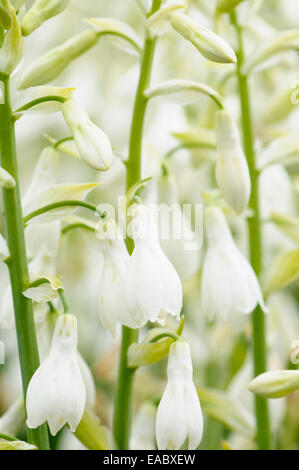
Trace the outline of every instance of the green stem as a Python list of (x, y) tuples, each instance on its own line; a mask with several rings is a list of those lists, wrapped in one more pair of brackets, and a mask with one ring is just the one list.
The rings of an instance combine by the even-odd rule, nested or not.
[(57, 208), (66, 207), (71, 207), (73, 206), (78, 207), (82, 207), (90, 210), (94, 213), (98, 212), (97, 211), (97, 207), (93, 204), (82, 201), (72, 200), (64, 200), (66, 201), (61, 201), (50, 204), (42, 207), (38, 209), (27, 215), (24, 219), (24, 224), (26, 225), (31, 219), (49, 211), (53, 210)]
[[(254, 137), (253, 133), (248, 80), (248, 77), (243, 75), (241, 71), (244, 60), (244, 52), (242, 32), (240, 27), (237, 24), (235, 15), (232, 16), (238, 34), (239, 46), (237, 72), (241, 107), (243, 139), (245, 153), (249, 168), (251, 180), (251, 195), (250, 204), (253, 214), (248, 220), (250, 253), (250, 262), (257, 276), (260, 277), (262, 266), (262, 248), (261, 229), (258, 174), (255, 163)], [(267, 356), (265, 322), (265, 315), (259, 305), (252, 313), (253, 333), (254, 376), (259, 375), (267, 370)], [(256, 395), (255, 400), (257, 431), (257, 439), (259, 448), (267, 450), (271, 448), (271, 435), (268, 403), (266, 399)]]
[(169, 332), (165, 332), (156, 336), (149, 341), (149, 343), (154, 343), (160, 340), (160, 339), (169, 338), (174, 339), (175, 341), (179, 340), (179, 335), (178, 335), (174, 333)]
[[(16, 148), (14, 122), (10, 102), (9, 77), (1, 76), (4, 88), (4, 104), (0, 104), (0, 130), (1, 152), (1, 166), (12, 175), (16, 182), (16, 187), (9, 189), (3, 189), (3, 198), (5, 211), (6, 227), (8, 244), (10, 252), (10, 258), (7, 264), (9, 268), (14, 307), (18, 345), (23, 387), (24, 398), (26, 398), (26, 392), (30, 380), (39, 365), (39, 358), (33, 313), (32, 301), (23, 296), (22, 292), (26, 289), (29, 283), (29, 278), (24, 234), (24, 230), (20, 192)], [(48, 434), (46, 425), (41, 425), (38, 429), (27, 429), (28, 441), (36, 446), (40, 449), (45, 449), (49, 448)]]
[(69, 306), (63, 289), (59, 289), (58, 291), (62, 305), (63, 305), (64, 313), (68, 313), (69, 311)]
[[(144, 95), (144, 91), (148, 87), (150, 79), (156, 40), (155, 38), (146, 37), (143, 51), (139, 81), (136, 94), (132, 121), (129, 148), (129, 156), (127, 164), (127, 191), (141, 179), (141, 170), (142, 140), (146, 108), (147, 104), (147, 99)], [(113, 430), (116, 443), (120, 450), (124, 450), (129, 449), (129, 444), (131, 421), (132, 393), (133, 387), (134, 369), (129, 368), (127, 364), (127, 353), (128, 349), (133, 342), (138, 342), (138, 331), (122, 326), (122, 339), (119, 368), (117, 387), (115, 402)], [(153, 0), (152, 8), (150, 14), (152, 14), (160, 8), (162, 0)], [(130, 251), (132, 251), (132, 243), (128, 242)]]

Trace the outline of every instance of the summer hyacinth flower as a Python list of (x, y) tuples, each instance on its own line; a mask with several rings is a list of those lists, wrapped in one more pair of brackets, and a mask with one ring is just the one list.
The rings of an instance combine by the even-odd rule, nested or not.
[(131, 233), (128, 234), (134, 239), (135, 247), (129, 261), (126, 280), (126, 286), (128, 306), (132, 316), (136, 322), (136, 326), (140, 327), (145, 325), (147, 321), (164, 323), (165, 317), (168, 314), (179, 317), (182, 306), (182, 286), (178, 275), (175, 269), (163, 252), (160, 246), (154, 212), (144, 205), (135, 205), (131, 207), (135, 214), (130, 227)]
[(158, 408), (156, 420), (156, 437), (159, 450), (174, 449), (180, 449), (184, 443), (188, 438), (188, 449), (193, 450), (197, 448), (201, 441), (203, 430), (203, 420), (201, 408), (197, 392), (192, 379), (193, 371), (189, 343), (183, 341), (177, 341), (171, 345), (169, 352), (168, 365), (167, 370), (168, 382)]
[(264, 311), (266, 311), (260, 287), (256, 276), (251, 266), (247, 260), (239, 250), (235, 244), (224, 216), (218, 208), (212, 207), (206, 209), (205, 214), (205, 231), (208, 245), (203, 264), (201, 283), (201, 306), (203, 310), (210, 318), (219, 317), (226, 319), (231, 315), (242, 313), (246, 314), (252, 312), (258, 303)]
[(52, 435), (56, 435), (59, 430), (67, 423), (68, 423), (72, 431), (76, 429), (83, 415), (86, 399), (86, 392), (77, 358), (77, 321), (75, 316), (70, 314), (65, 314), (58, 317), (55, 327), (50, 353), (43, 361), (33, 376), (28, 386), (26, 403), (27, 413), (27, 426), (30, 428), (36, 428), (47, 420)]
[[(115, 239), (109, 239), (102, 242), (103, 264), (100, 283), (99, 304), (99, 317), (104, 327), (110, 330), (115, 337), (118, 324), (122, 324), (132, 328), (136, 328), (134, 321), (131, 317), (127, 305), (125, 287), (125, 279), (127, 274), (127, 270), (130, 257), (123, 239), (119, 239), (116, 236)], [(103, 220), (100, 225), (107, 224)]]
[(110, 142), (105, 133), (90, 120), (89, 117), (85, 111), (78, 103), (73, 100), (67, 100), (64, 104), (63, 102), (61, 109), (67, 124), (70, 128), (73, 134), (74, 139), (79, 152), (82, 158), (87, 164), (93, 168), (104, 171), (109, 169), (113, 158), (112, 150)]
[(192, 227), (190, 222), (190, 218), (184, 213), (179, 203), (178, 187), (175, 179), (173, 175), (168, 174), (160, 176), (157, 183), (158, 195), (158, 199), (160, 204), (161, 218), (159, 227), (160, 237), (160, 243), (164, 252), (174, 266), (181, 280), (184, 281), (190, 278), (198, 271), (200, 262), (199, 250), (200, 246), (200, 241), (197, 237), (197, 233), (192, 231)]
[(221, 110), (216, 113), (216, 139), (218, 154), (216, 165), (216, 177), (217, 183), (223, 194), (229, 204), (237, 214), (241, 213), (247, 208), (251, 190), (251, 185), (249, 171), (247, 163), (240, 141), (238, 130), (234, 122), (229, 114), (226, 110)]

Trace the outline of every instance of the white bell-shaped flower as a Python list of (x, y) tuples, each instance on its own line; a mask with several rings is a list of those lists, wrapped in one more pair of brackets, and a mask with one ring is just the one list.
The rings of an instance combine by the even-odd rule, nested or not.
[(50, 353), (44, 360), (33, 376), (29, 384), (27, 391), (26, 405), (27, 411), (27, 426), (30, 428), (36, 428), (47, 420), (52, 435), (56, 435), (59, 430), (67, 423), (68, 423), (72, 431), (76, 429), (83, 415), (86, 399), (86, 392), (79, 365), (77, 355), (77, 322), (76, 317), (70, 314), (66, 314), (58, 317), (55, 327)]
[(211, 319), (215, 317), (220, 317), (225, 320), (231, 315), (241, 313), (247, 314), (252, 312), (258, 303), (264, 311), (266, 311), (260, 287), (255, 272), (248, 261), (239, 250), (235, 244), (224, 216), (218, 208), (211, 207), (206, 209), (205, 214), (205, 229), (207, 244), (207, 250), (204, 259), (201, 281), (201, 307), (205, 314)]
[(200, 259), (200, 240), (196, 232), (192, 230), (190, 217), (183, 211), (179, 203), (178, 189), (176, 181), (173, 175), (168, 174), (166, 175), (161, 175), (157, 182), (158, 196), (160, 207), (160, 219), (159, 223), (160, 243), (164, 252), (175, 268), (181, 280), (185, 281), (192, 277), (199, 269)]
[(156, 437), (159, 450), (172, 449), (180, 449), (184, 443), (188, 438), (188, 446), (189, 450), (193, 450), (197, 448), (201, 441), (203, 430), (203, 420), (201, 408), (197, 392), (193, 382), (192, 374), (193, 372), (189, 344), (184, 341), (177, 341), (171, 345), (169, 352), (168, 365), (167, 370), (168, 382), (158, 408), (156, 420)]
[(221, 110), (216, 113), (216, 140), (218, 153), (218, 157), (216, 163), (216, 177), (217, 183), (227, 201), (234, 211), (238, 214), (242, 213), (247, 208), (251, 190), (251, 184), (248, 166), (240, 141), (238, 130), (229, 113), (225, 110)]
[(146, 324), (147, 321), (164, 323), (167, 314), (179, 317), (182, 306), (182, 286), (178, 275), (175, 269), (162, 250), (158, 238), (158, 233), (154, 211), (143, 205), (135, 205), (131, 206), (135, 213), (130, 228), (130, 235), (134, 239), (135, 247), (129, 261), (126, 280), (127, 298), (128, 305), (132, 316), (136, 322), (136, 327), (140, 327)]
[(109, 170), (113, 157), (111, 144), (108, 138), (104, 132), (92, 122), (86, 112), (78, 103), (73, 100), (68, 100), (63, 104), (61, 109), (67, 124), (70, 128), (73, 134), (74, 139), (79, 152), (83, 160), (90, 166), (98, 170)]
[(102, 242), (103, 262), (100, 281), (99, 304), (99, 313), (100, 319), (104, 327), (110, 330), (115, 337), (118, 323), (133, 328), (137, 327), (129, 312), (127, 305), (125, 287), (128, 265), (130, 257), (123, 239), (117, 237), (114, 239), (110, 239)]

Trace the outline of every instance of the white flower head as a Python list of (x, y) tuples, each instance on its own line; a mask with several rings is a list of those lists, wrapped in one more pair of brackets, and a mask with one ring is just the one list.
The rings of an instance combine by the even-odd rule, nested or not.
[(129, 261), (126, 280), (127, 300), (130, 311), (136, 322), (137, 328), (145, 325), (147, 321), (164, 323), (165, 316), (168, 314), (179, 317), (182, 305), (182, 285), (175, 269), (161, 249), (158, 237), (158, 231), (155, 222), (155, 216), (149, 207), (142, 205), (138, 205), (134, 220), (134, 228), (132, 232), (135, 244), (135, 247)]
[(99, 304), (99, 313), (100, 319), (104, 327), (110, 330), (115, 337), (118, 324), (122, 324), (132, 328), (136, 328), (134, 320), (131, 316), (127, 306), (125, 287), (128, 265), (130, 257), (123, 239), (117, 239), (104, 241), (103, 252), (103, 264), (100, 281)]
[(159, 230), (161, 247), (166, 255), (174, 266), (181, 280), (185, 281), (192, 277), (199, 269), (200, 259), (200, 240), (196, 233), (192, 230), (191, 221), (191, 217), (184, 212), (179, 203), (178, 188), (174, 175), (168, 174), (160, 176), (157, 183), (158, 195), (160, 206), (160, 211)]
[(229, 204), (237, 214), (241, 213), (247, 208), (251, 190), (251, 184), (248, 166), (240, 141), (238, 130), (234, 122), (229, 114), (226, 110), (221, 110), (216, 113), (216, 138), (218, 154), (216, 165), (216, 177), (217, 183), (223, 194)]
[(55, 327), (50, 353), (43, 361), (31, 379), (27, 391), (26, 405), (27, 411), (27, 426), (30, 428), (36, 428), (47, 420), (52, 435), (56, 435), (59, 430), (67, 423), (68, 423), (72, 431), (76, 429), (82, 417), (84, 410), (86, 398), (86, 392), (79, 365), (77, 355), (77, 321), (75, 316), (70, 314), (66, 314), (58, 317)]
[(235, 244), (224, 216), (218, 208), (212, 207), (206, 209), (205, 214), (205, 231), (208, 245), (203, 264), (201, 283), (201, 306), (203, 310), (210, 318), (219, 317), (226, 319), (231, 315), (242, 313), (248, 314), (252, 312), (258, 303), (264, 311), (267, 311), (263, 299), (260, 287), (254, 271), (248, 261), (239, 250)]
[(203, 420), (201, 408), (197, 392), (193, 382), (192, 375), (193, 371), (192, 366), (190, 350), (188, 343), (184, 341), (177, 341), (171, 345), (169, 352), (168, 366), (167, 370), (168, 382), (158, 408), (156, 420), (156, 437), (159, 450), (172, 449), (180, 449), (188, 438), (188, 446), (189, 450), (196, 449), (200, 443), (202, 437), (203, 427)]
[(62, 112), (66, 122), (72, 131), (75, 142), (82, 159), (90, 166), (95, 169), (104, 171), (109, 169), (113, 159), (112, 148), (109, 140), (105, 133), (91, 121), (85, 110), (76, 102), (73, 100), (69, 100), (62, 104)]

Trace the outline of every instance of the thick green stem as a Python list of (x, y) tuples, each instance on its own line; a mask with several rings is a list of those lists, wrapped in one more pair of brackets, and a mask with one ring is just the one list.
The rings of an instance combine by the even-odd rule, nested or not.
[[(251, 264), (258, 277), (260, 276), (262, 267), (262, 243), (261, 232), (258, 173), (256, 167), (255, 161), (254, 138), (252, 126), (252, 121), (250, 105), (248, 78), (242, 74), (242, 66), (244, 62), (244, 53), (242, 32), (236, 21), (235, 16), (233, 18), (238, 34), (239, 46), (237, 72), (239, 88), (244, 149), (249, 168), (251, 180), (251, 195), (250, 204), (253, 214), (248, 220), (249, 235), (250, 257)], [(257, 376), (267, 370), (267, 355), (266, 344), (265, 317), (264, 313), (258, 305), (252, 314), (253, 334), (254, 375)], [(257, 439), (259, 448), (267, 450), (271, 448), (271, 436), (268, 403), (266, 399), (256, 395), (255, 400), (257, 428)]]
[[(3, 82), (4, 92), (4, 104), (0, 104), (0, 132), (1, 154), (1, 166), (12, 175), (16, 182), (16, 187), (9, 189), (3, 189), (3, 196), (5, 212), (7, 239), (10, 252), (10, 258), (8, 264), (10, 276), (14, 307), (18, 345), (24, 396), (26, 399), (26, 391), (30, 380), (39, 365), (39, 358), (33, 313), (32, 301), (23, 296), (22, 292), (25, 290), (29, 282), (29, 278), (25, 245), (24, 230), (20, 192), (15, 138), (14, 121), (10, 104), (9, 77), (1, 76)], [(40, 449), (49, 449), (47, 426), (43, 425), (36, 429), (27, 431), (29, 442), (35, 445)]]
[[(139, 82), (136, 94), (132, 121), (129, 148), (129, 156), (127, 164), (127, 191), (141, 179), (142, 139), (147, 100), (143, 93), (149, 84), (155, 47), (156, 39), (147, 37), (146, 36), (142, 58)], [(138, 341), (138, 330), (133, 330), (124, 326), (122, 329), (122, 339), (117, 387), (114, 415), (114, 435), (116, 443), (119, 449), (124, 450), (129, 449), (129, 445), (131, 421), (131, 415), (134, 369), (129, 368), (127, 364), (127, 351), (131, 344)], [(150, 14), (152, 14), (160, 8), (162, 0), (154, 0)], [(128, 243), (130, 251), (132, 250), (131, 243)]]

